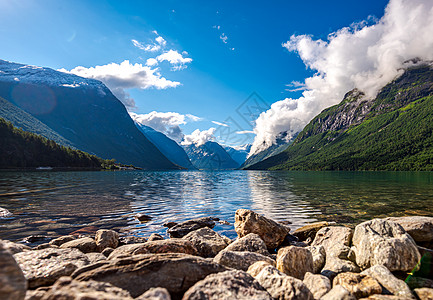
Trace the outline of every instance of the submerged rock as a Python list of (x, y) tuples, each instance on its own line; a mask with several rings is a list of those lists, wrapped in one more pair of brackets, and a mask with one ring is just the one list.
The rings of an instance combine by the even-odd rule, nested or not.
[(210, 300), (229, 299), (261, 299), (265, 300), (267, 299), (271, 300), (272, 298), (266, 290), (251, 276), (245, 272), (237, 270), (231, 270), (207, 276), (204, 280), (198, 282), (185, 293), (182, 299), (185, 300), (197, 300), (206, 299)]
[(264, 287), (267, 291), (274, 299), (289, 300), (313, 300), (313, 295), (307, 287), (302, 281), (287, 275), (279, 271), (275, 267), (267, 266), (262, 269), (260, 273), (255, 277), (262, 287)]
[(203, 257), (212, 257), (216, 256), (219, 252), (225, 248), (230, 244), (231, 240), (226, 237), (220, 235), (211, 229), (206, 227), (189, 233), (182, 238), (189, 241), (190, 241), (193, 246), (197, 249), (199, 255)]
[(59, 278), (63, 276), (69, 276), (78, 268), (89, 264), (89, 261), (86, 255), (76, 249), (60, 249), (48, 248), (48, 249), (28, 251), (15, 254), (14, 256), (21, 268), (28, 282), (28, 287), (32, 289), (43, 286), (51, 285), (53, 283)]
[(91, 280), (83, 282), (74, 280), (70, 277), (62, 277), (43, 295), (43, 300), (55, 300), (59, 299), (72, 300), (79, 300), (83, 299), (90, 300), (100, 300), (98, 299), (112, 300), (123, 299), (128, 300), (132, 298), (128, 292), (124, 290), (105, 282), (100, 282)]
[(314, 271), (313, 258), (311, 253), (308, 249), (300, 247), (292, 246), (280, 248), (277, 255), (276, 264), (278, 270), (290, 276), (294, 277), (303, 281), (305, 273)]
[(368, 297), (373, 294), (382, 294), (382, 289), (380, 285), (376, 280), (369, 276), (362, 274), (355, 273), (349, 272), (339, 274), (334, 278), (333, 283), (334, 286), (339, 285), (343, 286), (347, 290), (358, 298)]
[(19, 300), (24, 299), (26, 294), (27, 284), (26, 279), (22, 271), (12, 255), (12, 253), (5, 249), (4, 244), (1, 240), (0, 242), (0, 299), (9, 300)]
[(241, 238), (251, 233), (254, 233), (260, 236), (260, 237), (265, 243), (268, 249), (274, 249), (280, 245), (283, 241), (286, 236), (290, 232), (290, 228), (287, 226), (276, 222), (258, 214), (250, 210), (244, 209), (238, 209), (235, 214), (235, 225), (234, 223), (235, 230), (240, 238)]
[(265, 261), (272, 265), (275, 265), (275, 261), (268, 257), (255, 252), (241, 251), (231, 251), (223, 250), (214, 258), (214, 262), (215, 262), (224, 266), (240, 270), (247, 271), (250, 266), (255, 263), (259, 261)]
[(175, 225), (168, 229), (167, 232), (171, 238), (181, 238), (193, 231), (197, 230), (201, 228), (207, 227), (211, 229), (215, 226), (215, 219), (211, 217), (201, 217), (203, 218), (199, 218), (186, 221)]
[(250, 233), (243, 237), (236, 240), (226, 247), (225, 250), (230, 251), (244, 251), (255, 252), (268, 256), (270, 255), (264, 242), (260, 237), (260, 236), (254, 233)]
[(356, 256), (356, 264), (363, 269), (367, 269), (371, 266), (379, 264), (383, 265), (391, 271), (411, 271), (414, 269), (421, 257), (416, 245), (412, 238), (399, 224), (382, 219), (374, 219), (360, 224), (356, 226), (353, 238), (353, 243)]
[(170, 253), (168, 254), (149, 254), (135, 255), (130, 257), (111, 260), (104, 262), (78, 270), (73, 274), (73, 278), (79, 281), (96, 280), (102, 282), (106, 282), (128, 291), (132, 297), (137, 297), (152, 287), (161, 287), (165, 288), (172, 294), (179, 296), (197, 282), (203, 279), (210, 274), (226, 271), (227, 268), (206, 259), (191, 255)]

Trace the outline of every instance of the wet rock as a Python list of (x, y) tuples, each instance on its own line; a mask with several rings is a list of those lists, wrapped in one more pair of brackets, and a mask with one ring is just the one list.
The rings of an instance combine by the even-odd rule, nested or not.
[(259, 261), (251, 265), (250, 266), (247, 271), (247, 273), (254, 277), (256, 277), (261, 271), (264, 267), (269, 266), (274, 266), (267, 261)]
[(161, 287), (165, 288), (173, 295), (179, 296), (196, 283), (212, 273), (222, 272), (228, 270), (225, 267), (200, 257), (183, 254), (168, 253), (170, 254), (148, 254), (136, 255), (126, 258), (111, 260), (107, 260), (107, 262), (85, 268), (82, 271), (78, 270), (72, 276), (79, 281), (96, 280), (102, 282), (106, 282), (128, 291), (132, 297), (136, 297), (153, 287)]
[(268, 257), (255, 252), (241, 251), (229, 251), (223, 250), (214, 258), (214, 262), (224, 266), (240, 270), (247, 271), (250, 266), (255, 263), (259, 261), (265, 261), (272, 265), (275, 265), (275, 261)]
[(433, 289), (431, 288), (418, 288), (414, 290), (414, 291), (420, 300), (429, 300), (433, 299)]
[(129, 293), (124, 290), (105, 282), (100, 282), (91, 280), (83, 282), (74, 280), (70, 277), (63, 277), (58, 280), (44, 296), (42, 300), (55, 300), (59, 299), (70, 300), (80, 300), (84, 299), (89, 300), (95, 300), (104, 299), (109, 300), (126, 299), (132, 299)]
[(356, 300), (357, 298), (346, 289), (340, 285), (336, 285), (325, 295), (321, 298), (319, 299), (322, 300)]
[(410, 216), (408, 217), (395, 217), (385, 218), (387, 220), (400, 224), (407, 233), (413, 238), (415, 242), (419, 243), (426, 242), (433, 242), (433, 217), (417, 216)]
[(42, 243), (49, 242), (51, 239), (51, 237), (44, 235), (32, 235), (23, 239), (22, 242), (29, 244)]
[(310, 291), (315, 299), (319, 299), (326, 294), (331, 290), (331, 284), (330, 279), (322, 275), (313, 274), (309, 272), (307, 272), (304, 277), (304, 278), (303, 282)]
[(238, 209), (235, 214), (235, 225), (234, 223), (235, 230), (240, 238), (241, 238), (251, 233), (254, 233), (260, 236), (260, 237), (265, 243), (268, 249), (274, 249), (280, 245), (283, 241), (286, 236), (290, 232), (290, 228), (287, 226), (276, 222), (258, 214), (250, 210), (244, 209)]
[(207, 227), (212, 229), (215, 225), (215, 223), (214, 218), (210, 217), (201, 217), (203, 218), (199, 218), (186, 221), (178, 224), (168, 229), (167, 232), (171, 238), (181, 238), (193, 231), (197, 230), (201, 228)]
[(341, 226), (331, 226), (322, 228), (318, 231), (314, 240), (311, 245), (316, 246), (322, 245), (325, 249), (325, 250), (328, 255), (328, 250), (336, 244), (340, 244), (349, 247), (352, 239), (353, 234), (353, 230), (347, 227)]
[(226, 237), (220, 235), (211, 229), (205, 227), (189, 233), (182, 238), (189, 241), (190, 241), (197, 250), (199, 255), (203, 257), (213, 257), (219, 253), (222, 250), (228, 246), (231, 240)]
[(11, 212), (4, 208), (0, 207), (0, 219), (5, 218), (13, 217), (12, 216), (13, 214)]
[(175, 222), (167, 222), (162, 225), (165, 227), (170, 228), (175, 226), (179, 223)]
[(143, 222), (150, 222), (148, 221), (152, 220), (152, 217), (151, 216), (140, 213), (139, 213), (134, 216), (138, 221)]
[(154, 233), (152, 233), (148, 239), (149, 243), (151, 241), (161, 240), (164, 240), (164, 237), (158, 234)]
[(228, 221), (224, 220), (221, 220), (217, 222), (220, 224), (223, 225), (231, 225)]
[(380, 265), (375, 265), (363, 271), (361, 274), (367, 275), (378, 281), (381, 285), (384, 288), (392, 294), (398, 296), (405, 297), (409, 299), (414, 298), (410, 289), (404, 281), (397, 278), (384, 266)]
[(373, 294), (382, 294), (382, 289), (380, 285), (376, 280), (369, 276), (361, 274), (349, 272), (339, 274), (334, 278), (333, 283), (334, 286), (339, 285), (343, 286), (346, 289), (351, 293), (358, 298), (367, 297)]
[(127, 245), (134, 244), (143, 243), (147, 242), (147, 239), (142, 237), (128, 236), (126, 237), (124, 237), (120, 238), (118, 247), (119, 246), (122, 245)]
[(84, 253), (88, 253), (97, 251), (97, 246), (96, 242), (92, 238), (86, 237), (82, 238), (81, 238), (64, 243), (60, 246), (61, 249), (72, 248), (78, 249), (79, 250)]
[(138, 244), (125, 245), (117, 248), (110, 254), (108, 258), (111, 259), (121, 256), (151, 253), (180, 253), (194, 255), (198, 255), (197, 249), (193, 245), (190, 241), (182, 239), (169, 239), (165, 240), (160, 240), (154, 241)]
[(97, 231), (95, 235), (96, 249), (98, 252), (102, 252), (105, 248), (109, 247), (112, 248), (116, 248), (118, 245), (119, 241), (119, 237), (118, 233), (112, 230), (101, 229)]
[(330, 223), (329, 223), (325, 221), (321, 222), (311, 223), (297, 229), (293, 232), (293, 235), (297, 237), (300, 241), (305, 241), (308, 239), (314, 240), (317, 233), (321, 228), (330, 226)]
[(86, 255), (88, 259), (90, 264), (97, 263), (95, 262), (103, 261), (107, 259), (103, 254), (95, 252), (91, 253), (84, 254)]
[(68, 235), (66, 236), (62, 236), (52, 240), (49, 243), (53, 245), (59, 246), (67, 242), (69, 242), (76, 239), (76, 237), (72, 235)]
[(182, 299), (185, 300), (196, 300), (207, 299), (211, 300), (228, 299), (267, 299), (271, 300), (272, 298), (264, 288), (251, 276), (245, 272), (237, 270), (231, 270), (207, 276), (204, 280), (198, 282), (186, 292)]
[(326, 256), (325, 248), (321, 245), (317, 245), (319, 246), (308, 246), (307, 249), (311, 252), (313, 259), (313, 273), (317, 274), (321, 271), (325, 264)]
[(13, 255), (20, 266), (28, 282), (28, 287), (32, 289), (42, 286), (50, 285), (62, 276), (69, 276), (78, 268), (89, 264), (89, 260), (83, 253), (76, 249), (60, 249), (48, 248), (48, 249), (29, 251), (18, 253)]
[(137, 298), (134, 299), (138, 300), (171, 300), (171, 297), (167, 289), (158, 287), (156, 288), (152, 288), (147, 291), (143, 294)]
[(254, 233), (250, 233), (243, 237), (236, 240), (226, 247), (225, 250), (232, 251), (244, 251), (255, 252), (268, 256), (270, 255), (264, 242), (260, 237), (260, 236)]
[(24, 299), (26, 292), (27, 287), (27, 283), (23, 273), (19, 266), (10, 252), (4, 247), (4, 243), (0, 240), (0, 299), (9, 300), (19, 300)]
[(106, 248), (100, 253), (106, 257), (108, 257), (114, 250), (113, 248), (107, 247), (109, 248)]
[(20, 253), (21, 252), (31, 250), (31, 249), (29, 246), (18, 243), (16, 243), (6, 240), (0, 240), (0, 244), (1, 244), (3, 249), (7, 250), (12, 254)]
[(306, 272), (314, 272), (313, 259), (311, 252), (308, 249), (300, 247), (290, 246), (288, 247), (280, 248), (277, 255), (276, 264), (278, 270), (290, 276), (294, 277), (298, 279), (303, 280), (304, 276)]
[(417, 264), (421, 257), (414, 241), (410, 235), (409, 236), (399, 224), (381, 219), (375, 219), (362, 223), (356, 226), (353, 238), (353, 243), (356, 256), (356, 263), (362, 269), (366, 269), (374, 265), (380, 264), (385, 266), (391, 271), (411, 271)]
[(302, 281), (287, 275), (279, 271), (274, 267), (270, 266), (266, 266), (255, 278), (259, 282), (261, 286), (265, 288), (270, 295), (275, 299), (298, 300), (312, 300), (313, 296), (310, 291)]

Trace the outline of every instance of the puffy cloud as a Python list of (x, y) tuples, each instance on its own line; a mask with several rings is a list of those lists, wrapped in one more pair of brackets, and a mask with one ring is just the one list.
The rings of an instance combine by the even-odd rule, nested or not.
[(306, 79), (304, 83), (292, 82), (293, 87), (305, 89), (301, 97), (297, 99), (284, 99), (273, 104), (269, 110), (261, 114), (257, 120), (254, 131), (256, 135), (250, 154), (263, 150), (272, 145), (280, 132), (287, 131), (290, 135), (300, 131), (311, 119), (325, 108), (339, 103), (347, 92), (355, 87), (363, 91), (368, 98), (373, 98), (382, 87), (402, 73), (404, 68), (414, 64), (409, 61), (418, 58), (426, 61), (433, 60), (433, 0), (391, 0), (386, 7), (384, 16), (379, 20), (370, 20), (344, 28), (330, 35), (327, 41), (315, 40), (309, 35), (292, 36), (283, 46), (290, 51), (298, 53), (300, 57), (308, 68), (317, 71), (313, 76)]
[(200, 131), (198, 128), (189, 135), (185, 135), (183, 140), (181, 144), (186, 145), (195, 144), (196, 146), (200, 146), (204, 144), (209, 141), (213, 141), (215, 139), (214, 134), (216, 130), (217, 129), (212, 127), (207, 130)]
[[(183, 57), (183, 55), (175, 50), (170, 50), (156, 57), (156, 60), (160, 62), (164, 61), (168, 61), (172, 66), (173, 71), (174, 70), (180, 70), (186, 68), (186, 64), (192, 62), (192, 59), (187, 57)], [(188, 53), (184, 51), (183, 54), (187, 56)]]
[(113, 93), (117, 97), (123, 102), (128, 109), (132, 109), (136, 107), (134, 101), (125, 90), (133, 88), (146, 89), (152, 88), (163, 89), (177, 87), (181, 82), (171, 81), (161, 76), (157, 69), (153, 69), (148, 66), (144, 66), (141, 64), (131, 64), (127, 59), (120, 64), (112, 63), (105, 65), (92, 67), (88, 68), (80, 66), (69, 71), (61, 68), (59, 71), (76, 74), (83, 77), (97, 79), (103, 82)]
[(165, 47), (167, 43), (165, 40), (165, 39), (158, 35), (159, 34), (155, 31), (152, 32), (158, 36), (155, 38), (155, 42), (151, 44), (145, 45), (142, 43), (134, 39), (131, 40), (134, 46), (142, 50), (150, 52), (155, 52), (159, 51)]
[(155, 130), (163, 133), (180, 144), (184, 136), (183, 132), (179, 125), (185, 125), (189, 121), (198, 121), (202, 119), (191, 114), (184, 115), (174, 112), (159, 112), (153, 111), (147, 114), (143, 114), (129, 113), (132, 119), (136, 122), (150, 127)]

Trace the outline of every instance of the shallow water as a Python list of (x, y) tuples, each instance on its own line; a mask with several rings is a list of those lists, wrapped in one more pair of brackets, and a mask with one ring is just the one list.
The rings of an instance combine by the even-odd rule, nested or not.
[[(232, 238), (236, 236), (233, 228), (234, 212), (239, 208), (248, 208), (279, 221), (291, 221), (293, 230), (312, 221), (327, 220), (352, 225), (376, 217), (412, 215), (424, 215), (433, 216), (433, 173), (387, 172), (293, 172), (237, 171), (213, 172), (189, 171), (152, 172), (138, 171), (120, 171), (112, 172), (0, 172), (0, 206), (13, 213), (12, 218), (0, 219), (0, 239), (19, 240), (30, 235), (40, 234), (54, 236), (68, 234), (80, 229), (92, 232), (100, 228), (112, 228), (126, 235), (147, 236), (154, 232), (166, 235), (166, 228), (161, 225), (169, 221), (180, 221), (203, 216), (212, 216), (228, 221), (231, 225), (218, 224), (214, 229)], [(133, 217), (138, 213), (143, 213), (152, 217), (151, 221), (142, 224)]]

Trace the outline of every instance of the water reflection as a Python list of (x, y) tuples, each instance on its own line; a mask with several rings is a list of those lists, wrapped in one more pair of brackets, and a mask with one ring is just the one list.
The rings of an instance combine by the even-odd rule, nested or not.
[[(161, 225), (168, 221), (179, 221), (204, 216), (216, 216), (233, 224), (235, 210), (239, 208), (249, 208), (277, 220), (292, 222), (291, 228), (295, 228), (316, 220), (328, 220), (352, 224), (375, 217), (406, 215), (433, 215), (433, 173), (353, 172), (280, 172), (248, 171), (206, 172), (195, 171), (151, 172), (132, 171), (128, 172), (70, 172), (0, 173), (0, 206), (14, 213), (13, 218), (0, 220), (0, 238), (17, 240), (32, 234), (45, 234), (52, 235), (67, 234), (84, 227), (94, 230), (101, 228), (113, 228), (125, 234), (148, 236), (152, 232), (165, 234), (166, 229)], [(217, 225), (215, 229), (231, 237), (236, 236), (232, 225)], [(152, 220), (146, 223), (140, 223), (134, 217), (137, 212), (152, 216)]]

